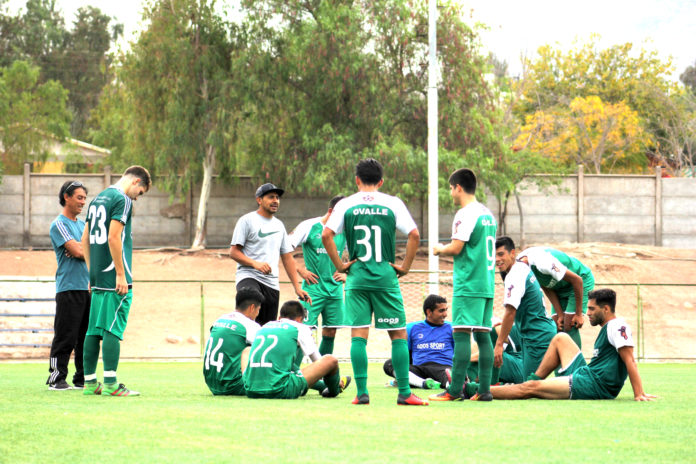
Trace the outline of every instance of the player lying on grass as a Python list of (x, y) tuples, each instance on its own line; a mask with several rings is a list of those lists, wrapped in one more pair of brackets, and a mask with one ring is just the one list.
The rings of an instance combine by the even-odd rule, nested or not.
[(235, 395), (244, 396), (245, 392), (242, 375), (247, 365), (250, 347), (260, 327), (255, 321), (265, 298), (257, 289), (250, 287), (243, 287), (238, 290), (235, 298), (236, 304), (236, 311), (220, 316), (211, 328), (204, 354), (203, 372), (206, 384), (214, 395)]
[[(430, 294), (424, 301), (423, 308), (426, 317), (424, 321), (408, 323), (407, 328), (407, 336), (408, 346), (412, 361), (409, 367), (409, 383), (412, 387), (428, 389), (445, 388), (450, 378), (454, 345), (451, 324), (445, 321), (448, 315), (448, 309), (447, 300), (442, 296)], [(388, 359), (384, 364), (383, 369), (388, 376), (395, 377), (392, 360)]]
[[(589, 293), (588, 314), (591, 325), (602, 327), (595, 342), (592, 360), (587, 365), (580, 350), (568, 334), (560, 333), (555, 336), (534, 376), (540, 380), (532, 380), (519, 385), (493, 387), (491, 391), (495, 399), (524, 399), (531, 398), (554, 399), (614, 399), (622, 389), (627, 376), (630, 380), (636, 401), (649, 401), (657, 397), (645, 393), (633, 354), (633, 342), (630, 328), (624, 319), (615, 316), (616, 294), (612, 289), (599, 289)], [(549, 379), (545, 379), (559, 364), (561, 376)]]
[[(317, 389), (325, 397), (335, 397), (349, 385), (351, 377), (340, 377), (338, 361), (333, 355), (321, 356), (311, 333), (311, 329), (302, 323), (307, 312), (299, 301), (292, 300), (284, 303), (280, 310), (280, 319), (266, 324), (258, 331), (251, 347), (248, 366), (243, 375), (246, 394), (249, 398), (294, 399), (306, 394), (309, 388)], [(300, 369), (303, 355), (307, 355), (313, 362), (309, 365)]]

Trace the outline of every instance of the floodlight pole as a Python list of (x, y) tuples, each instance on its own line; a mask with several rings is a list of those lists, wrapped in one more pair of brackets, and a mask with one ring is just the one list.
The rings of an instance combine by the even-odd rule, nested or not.
[(437, 83), (438, 73), (436, 49), (437, 0), (429, 0), (429, 56), (427, 101), (428, 101), (428, 206), (428, 268), (429, 294), (439, 294), (439, 258), (432, 254), (432, 249), (439, 243), (439, 229), (438, 224), (439, 220), (438, 193), (438, 104)]

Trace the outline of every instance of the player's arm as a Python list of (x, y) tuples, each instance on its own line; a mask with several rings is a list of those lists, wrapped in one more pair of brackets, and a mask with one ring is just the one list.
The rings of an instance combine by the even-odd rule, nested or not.
[(238, 263), (247, 267), (251, 267), (264, 274), (269, 274), (272, 272), (272, 268), (268, 263), (257, 261), (245, 255), (242, 251), (242, 245), (231, 245), (229, 252), (230, 257)]
[(302, 289), (299, 277), (297, 271), (295, 262), (291, 252), (281, 254), (281, 260), (291, 282), (299, 299), (308, 302), (311, 306), (311, 299), (308, 293)]
[(451, 243), (447, 245), (442, 246), (438, 245), (433, 248), (433, 254), (436, 256), (455, 256), (459, 255), (464, 247), (465, 242), (457, 239), (452, 239)]
[(123, 295), (128, 292), (128, 286), (125, 274), (123, 259), (123, 252), (121, 238), (125, 224), (117, 220), (112, 219), (110, 223), (108, 237), (108, 244), (114, 267), (116, 274), (116, 294)]
[(414, 228), (409, 232), (407, 241), (406, 254), (402, 263), (400, 266), (393, 263), (391, 264), (399, 277), (403, 277), (409, 272), (416, 254), (420, 241), (420, 236), (417, 228)]
[(655, 395), (647, 394), (644, 391), (641, 378), (638, 371), (637, 365), (634, 358), (632, 346), (624, 346), (618, 349), (618, 352), (627, 369), (628, 374), (634, 394), (634, 399), (637, 401), (651, 401), (656, 397)]
[(89, 222), (86, 222), (81, 239), (81, 246), (83, 253), (83, 258), (87, 266), (88, 272), (89, 270), (90, 263), (89, 258), (89, 226), (90, 228)]
[(335, 233), (332, 229), (325, 227), (322, 233), (322, 242), (327, 253), (338, 273), (347, 273), (349, 268), (356, 261), (354, 260), (344, 263), (343, 263), (338, 253), (336, 245), (334, 241)]
[(563, 327), (563, 317), (564, 311), (560, 304), (560, 300), (557, 294), (554, 290), (548, 288), (542, 287), (544, 293), (550, 302), (552, 306), (555, 310), (557, 316), (555, 320), (557, 326), (557, 330), (561, 331)]
[(575, 314), (572, 320), (572, 324), (579, 329), (583, 326), (584, 321), (583, 312), (583, 280), (580, 276), (567, 269), (562, 279), (572, 285), (575, 298)]
[(66, 256), (80, 260), (84, 260), (84, 255), (81, 240), (79, 243), (76, 239), (71, 239), (64, 244)]
[(502, 366), (503, 360), (504, 345), (510, 334), (516, 313), (516, 308), (509, 304), (505, 304), (505, 313), (502, 320), (499, 333), (494, 350), (494, 366), (498, 368)]

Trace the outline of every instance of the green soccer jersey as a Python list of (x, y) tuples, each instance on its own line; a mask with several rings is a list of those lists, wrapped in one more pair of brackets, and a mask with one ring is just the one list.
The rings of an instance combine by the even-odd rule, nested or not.
[(336, 206), (326, 225), (337, 234), (344, 232), (350, 260), (356, 260), (349, 269), (346, 286), (346, 290), (385, 291), (390, 290), (399, 290), (398, 276), (391, 266), (395, 259), (396, 230), (408, 234), (417, 227), (404, 203), (398, 198), (376, 191), (374, 192), (358, 192), (340, 201)]
[(552, 289), (559, 294), (572, 294), (573, 290), (572, 285), (568, 282), (562, 280), (568, 269), (584, 279), (592, 274), (590, 269), (577, 259), (555, 249), (547, 247), (530, 247), (519, 254), (518, 258), (527, 257), (528, 262), (538, 281), (542, 287)]
[(248, 318), (241, 313), (235, 312), (221, 316), (213, 325), (205, 348), (203, 370), (205, 381), (212, 393), (218, 395), (232, 394), (243, 395), (244, 391), (241, 366), (241, 356), (244, 349), (252, 343), (256, 334), (260, 327), (256, 322)]
[(519, 329), (524, 346), (546, 346), (557, 332), (555, 324), (547, 315), (543, 301), (543, 294), (535, 275), (527, 264), (517, 261), (511, 268), (505, 278), (504, 285), (504, 305), (510, 305), (516, 309), (515, 318), (515, 324)]
[(496, 221), (489, 209), (479, 202), (474, 201), (458, 211), (453, 219), (452, 238), (466, 243), (459, 254), (454, 256), (454, 273), (453, 296), (494, 298), (495, 266), (495, 255)]
[(284, 379), (289, 375), (301, 375), (300, 366), (304, 354), (309, 356), (318, 351), (309, 327), (291, 320), (283, 318), (277, 321), (268, 322), (257, 333), (251, 347), (249, 363), (243, 377), (246, 390), (259, 394), (265, 394), (279, 391), (285, 384)]
[[(313, 218), (300, 223), (290, 235), (290, 241), (293, 248), (302, 244), (305, 268), (318, 276), (318, 281), (315, 285), (303, 280), (302, 288), (313, 297), (319, 297), (339, 299), (343, 298), (343, 284), (334, 280), (333, 276), (336, 270), (323, 245), (321, 237), (324, 227), (319, 218)], [(343, 233), (334, 235), (334, 242), (340, 255), (345, 248), (345, 237)]]
[(603, 326), (596, 339), (592, 358), (587, 367), (597, 383), (602, 388), (614, 398), (618, 395), (627, 377), (627, 369), (617, 350), (626, 346), (634, 346), (630, 327), (623, 318), (614, 318)]
[(116, 287), (116, 273), (108, 242), (109, 231), (112, 220), (116, 220), (124, 224), (121, 240), (122, 248), (122, 259), (126, 278), (129, 288), (132, 284), (132, 244), (131, 227), (132, 201), (117, 185), (112, 185), (91, 201), (87, 213), (86, 223), (89, 228), (89, 235), (90, 283), (92, 289), (115, 291)]

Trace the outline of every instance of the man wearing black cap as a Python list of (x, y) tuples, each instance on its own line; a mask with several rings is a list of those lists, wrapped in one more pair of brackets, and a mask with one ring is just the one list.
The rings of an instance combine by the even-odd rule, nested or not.
[(236, 288), (251, 287), (261, 291), (265, 300), (255, 321), (261, 325), (277, 319), (279, 299), (279, 270), (278, 263), (280, 258), (300, 300), (311, 302), (309, 295), (300, 287), (300, 281), (292, 254), (293, 249), (283, 223), (274, 216), (278, 210), (280, 199), (284, 191), (270, 182), (260, 186), (256, 192), (257, 210), (244, 215), (236, 223), (230, 247), (230, 257), (237, 262)]

